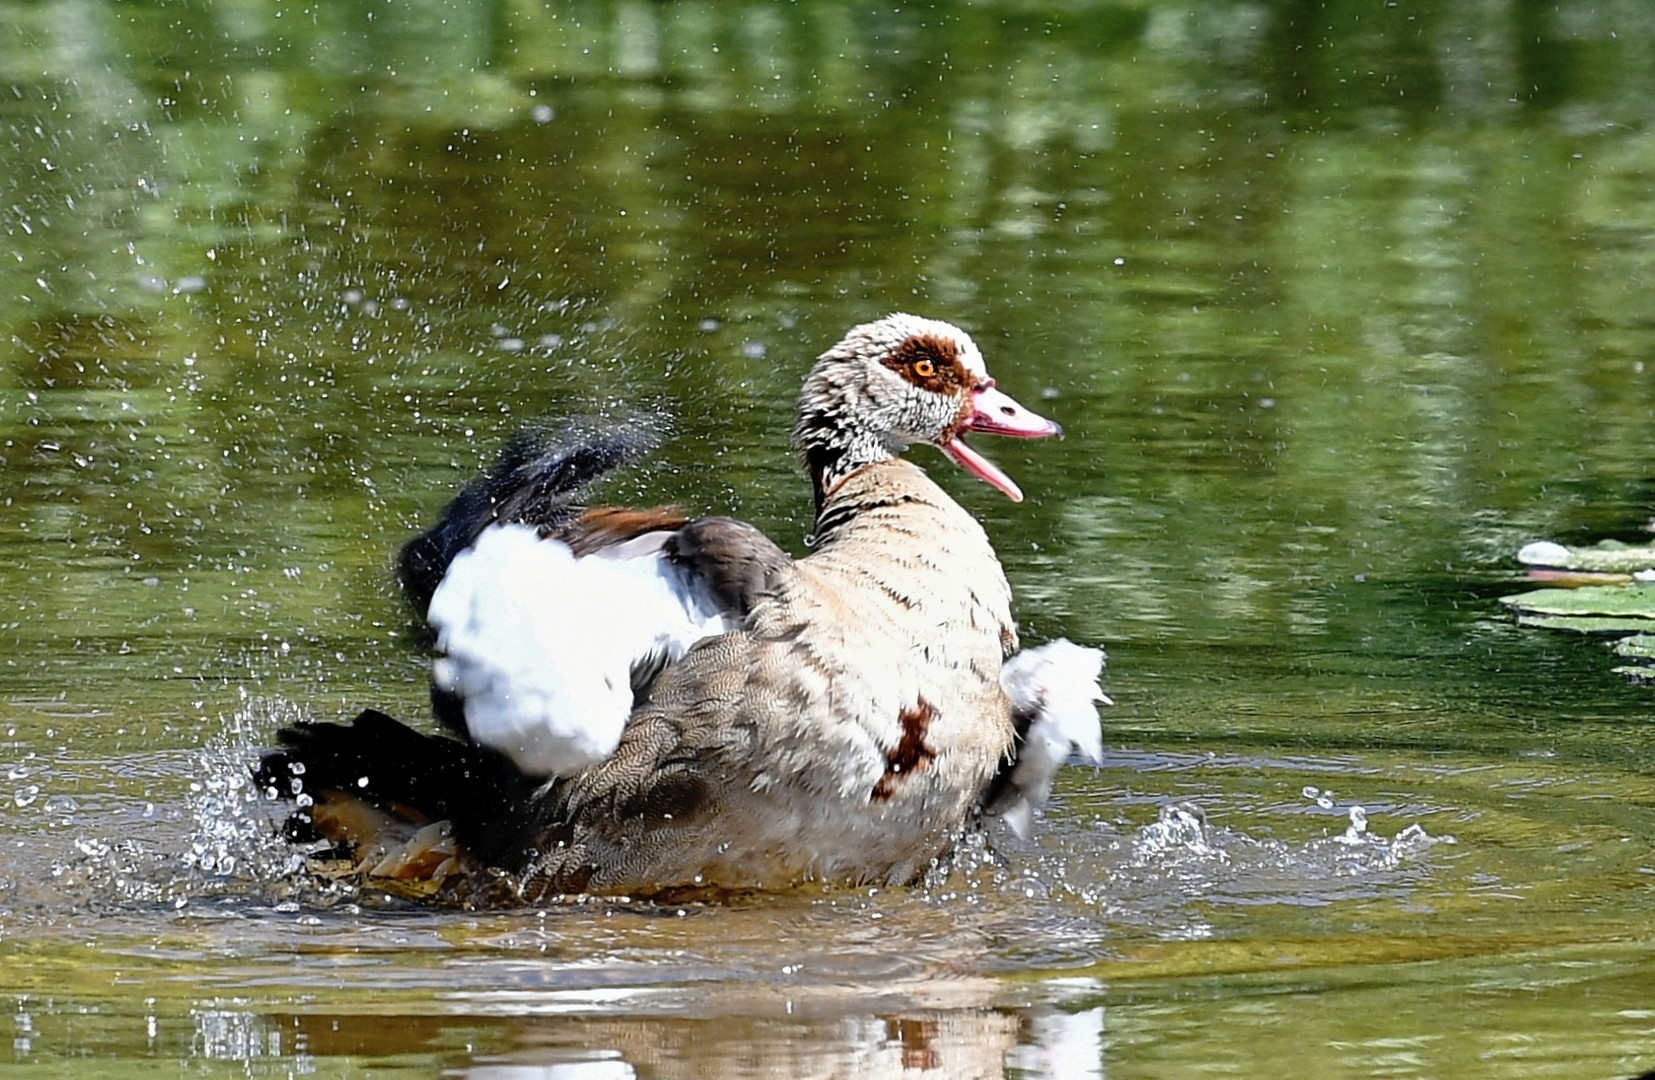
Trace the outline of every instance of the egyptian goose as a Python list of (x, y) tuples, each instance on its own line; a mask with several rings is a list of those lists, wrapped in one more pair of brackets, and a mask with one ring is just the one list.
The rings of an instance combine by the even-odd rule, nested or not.
[(481, 881), (510, 884), (504, 899), (521, 902), (567, 893), (656, 894), (679, 889), (787, 888), (805, 881), (906, 884), (948, 849), (976, 809), (1002, 815), (1020, 833), (1049, 793), (1053, 773), (1073, 751), (1098, 759), (1101, 651), (1059, 642), (1018, 655), (1009, 585), (982, 526), (900, 452), (926, 442), (1015, 501), (1022, 497), (1014, 482), (963, 440), (974, 431), (1033, 439), (1060, 431), (995, 387), (970, 336), (950, 324), (898, 313), (855, 328), (816, 361), (799, 398), (794, 437), (812, 479), (817, 512), (808, 556), (794, 560), (753, 527), (728, 518), (578, 507), (574, 498), (594, 477), (637, 458), (651, 442), (639, 422), (528, 430), (510, 444), (493, 470), (450, 502), (436, 526), (403, 548), (399, 576), (414, 607), (435, 631), (434, 711), (458, 738), (422, 734), (370, 709), (351, 722), (286, 728), (256, 773), (271, 795), (300, 801), (289, 835), (311, 839), (398, 892), (440, 887), (477, 901)]

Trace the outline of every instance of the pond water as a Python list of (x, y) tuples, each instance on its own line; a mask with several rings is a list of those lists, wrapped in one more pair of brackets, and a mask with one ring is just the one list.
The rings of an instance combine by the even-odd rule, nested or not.
[[(1259, 1074), (1606, 1078), (1655, 1068), (1655, 697), (1619, 679), (1601, 642), (1514, 627), (1495, 599), (1521, 586), (1512, 555), (1528, 539), (1646, 538), (1655, 490), (1655, 9), (1640, 3), (983, 3), (967, 7), (601, 2), (0, 2), (0, 1006), (13, 1014), (6, 1063), (54, 1074), (632, 1076), (1143, 1076)], [(645, 405), (673, 418), (664, 450), (603, 494), (745, 516), (797, 552), (809, 527), (809, 493), (786, 443), (792, 399), (805, 368), (845, 328), (893, 309), (946, 318), (972, 330), (1002, 385), (1065, 425), (1065, 442), (987, 446), (1030, 496), (1015, 506), (922, 448), (915, 456), (983, 520), (1007, 565), (1027, 641), (1065, 635), (1109, 648), (1106, 767), (1068, 770), (1033, 841), (994, 835), (920, 887), (763, 897), (672, 909), (604, 900), (532, 912), (432, 912), (297, 875), (243, 771), (279, 723), (373, 707), (422, 718), (426, 665), (390, 578), (389, 556), (525, 417)]]

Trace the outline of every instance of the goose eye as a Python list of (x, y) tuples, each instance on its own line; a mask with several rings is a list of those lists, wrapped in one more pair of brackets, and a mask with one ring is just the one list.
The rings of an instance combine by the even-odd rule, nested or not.
[(922, 358), (915, 361), (913, 365), (913, 370), (915, 374), (923, 378), (928, 378), (933, 376), (936, 370), (934, 362), (929, 359)]

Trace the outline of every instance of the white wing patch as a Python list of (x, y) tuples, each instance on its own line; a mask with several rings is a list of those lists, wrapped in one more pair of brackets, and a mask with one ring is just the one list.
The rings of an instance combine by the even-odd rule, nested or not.
[(1066, 762), (1072, 752), (1093, 765), (1102, 765), (1102, 733), (1095, 703), (1113, 704), (1098, 685), (1105, 658), (1102, 649), (1079, 646), (1063, 638), (1012, 656), (1002, 667), (1001, 682), (1017, 713), (1033, 714), (1010, 777), (1010, 791), (993, 807), (1020, 838), (1028, 836), (1034, 812), (1047, 801), (1058, 769)]
[(453, 561), (429, 604), (428, 615), (444, 655), (434, 663), (434, 682), (461, 697), (471, 738), (508, 756), (526, 775), (563, 776), (605, 759), (617, 746), (633, 704), (631, 673), (634, 663), (660, 653), (675, 661), (696, 641), (727, 629), (725, 616), (702, 590), (694, 589), (660, 552), (666, 533), (652, 534), (579, 558), (561, 541), (540, 538), (532, 527), (512, 524), (492, 526)]

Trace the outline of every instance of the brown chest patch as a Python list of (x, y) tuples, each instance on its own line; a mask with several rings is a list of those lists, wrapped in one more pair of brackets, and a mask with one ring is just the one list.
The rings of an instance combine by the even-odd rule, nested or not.
[(923, 770), (936, 756), (936, 752), (926, 744), (925, 739), (930, 727), (940, 714), (934, 705), (921, 696), (913, 707), (903, 710), (898, 717), (902, 733), (898, 743), (888, 754), (886, 770), (870, 794), (870, 802), (883, 802), (891, 798), (902, 779), (908, 775)]

